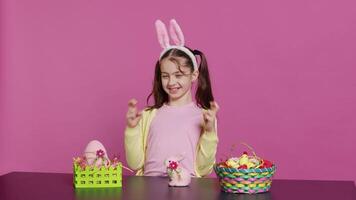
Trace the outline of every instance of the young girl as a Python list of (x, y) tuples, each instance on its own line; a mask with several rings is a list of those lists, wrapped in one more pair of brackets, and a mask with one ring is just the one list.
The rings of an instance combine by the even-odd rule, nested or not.
[[(137, 101), (133, 99), (129, 101), (127, 116), (127, 126), (125, 130), (125, 143), (126, 157), (128, 164), (131, 169), (137, 170), (137, 175), (156, 176), (166, 176), (166, 169), (164, 165), (164, 160), (168, 157), (176, 155), (181, 155), (185, 158), (180, 162), (182, 166), (187, 169), (192, 176), (201, 177), (210, 174), (215, 161), (215, 157), (218, 140), (217, 131), (216, 114), (219, 108), (213, 97), (210, 81), (207, 62), (203, 53), (197, 50), (192, 50), (184, 46), (184, 37), (182, 32), (175, 20), (170, 20), (170, 35), (175, 45), (170, 45), (168, 33), (164, 24), (160, 20), (156, 20), (156, 27), (159, 43), (163, 49), (157, 62), (155, 69), (153, 89), (147, 99), (147, 103), (152, 95), (154, 98), (154, 105), (147, 108), (139, 112), (136, 105)], [(192, 99), (192, 85), (197, 81), (197, 89), (195, 95), (196, 104)], [(198, 66), (197, 56), (200, 61)]]

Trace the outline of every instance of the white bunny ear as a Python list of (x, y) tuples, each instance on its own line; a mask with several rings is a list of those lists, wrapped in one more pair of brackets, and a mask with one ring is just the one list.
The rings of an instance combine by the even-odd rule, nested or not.
[(178, 46), (184, 46), (185, 41), (184, 40), (184, 36), (182, 31), (180, 27), (176, 21), (175, 19), (171, 19), (170, 24), (170, 35), (174, 43)]
[(165, 24), (160, 20), (156, 20), (155, 24), (156, 28), (156, 29), (158, 40), (162, 48), (166, 48), (170, 46), (169, 42), (169, 38), (167, 30)]

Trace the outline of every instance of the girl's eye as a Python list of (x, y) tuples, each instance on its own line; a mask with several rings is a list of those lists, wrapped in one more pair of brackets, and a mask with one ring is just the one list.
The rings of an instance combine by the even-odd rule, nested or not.
[(163, 79), (167, 79), (169, 77), (167, 75), (163, 75), (161, 76)]
[(180, 78), (184, 76), (181, 74), (176, 74), (176, 76), (175, 74), (176, 78)]

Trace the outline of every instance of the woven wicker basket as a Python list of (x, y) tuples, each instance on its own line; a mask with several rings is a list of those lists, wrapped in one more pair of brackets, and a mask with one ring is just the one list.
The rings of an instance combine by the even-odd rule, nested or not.
[(271, 168), (253, 169), (243, 169), (231, 168), (221, 167), (217, 165), (214, 165), (214, 169), (216, 173), (219, 178), (221, 189), (226, 192), (233, 193), (249, 193), (249, 194), (266, 192), (270, 189), (272, 182), (272, 176), (274, 175), (276, 168), (274, 164)]
[[(272, 178), (276, 170), (276, 167), (273, 163), (272, 167), (264, 168), (259, 168), (241, 169), (222, 166), (215, 164), (213, 169), (219, 178), (220, 185), (222, 190), (226, 192), (233, 193), (246, 193), (250, 194), (266, 192), (270, 189), (272, 182)], [(253, 158), (257, 160), (262, 161), (262, 159), (258, 157), (252, 147), (245, 143), (240, 143), (245, 146), (252, 152), (253, 156), (249, 156), (249, 158)]]

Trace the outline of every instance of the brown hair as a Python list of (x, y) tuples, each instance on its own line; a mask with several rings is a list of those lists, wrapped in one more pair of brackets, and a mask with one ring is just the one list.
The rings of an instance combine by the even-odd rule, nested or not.
[[(176, 58), (185, 58), (185, 63), (182, 65), (189, 67), (192, 73), (194, 70), (193, 63), (189, 56), (184, 52), (178, 49), (171, 49), (162, 55), (161, 59), (156, 62), (152, 91), (147, 98), (147, 105), (152, 94), (154, 98), (154, 105), (148, 107), (148, 109), (159, 108), (164, 104), (168, 102), (168, 94), (164, 90), (162, 86), (161, 78), (160, 61), (166, 58), (174, 62), (179, 64), (179, 60)], [(197, 88), (195, 96), (196, 101), (198, 106), (206, 109), (210, 109), (210, 102), (215, 100), (214, 99), (212, 92), (210, 78), (209, 74), (207, 61), (204, 55), (201, 51), (197, 50), (192, 50), (186, 46), (194, 55), (198, 55), (200, 58), (200, 64), (198, 68), (199, 72)], [(181, 71), (180, 67), (181, 65), (177, 68)]]

